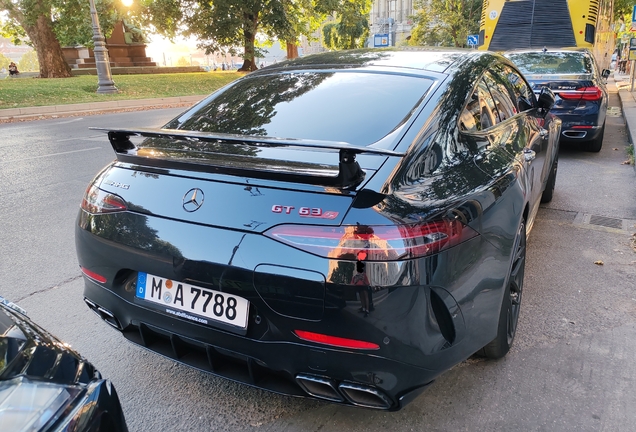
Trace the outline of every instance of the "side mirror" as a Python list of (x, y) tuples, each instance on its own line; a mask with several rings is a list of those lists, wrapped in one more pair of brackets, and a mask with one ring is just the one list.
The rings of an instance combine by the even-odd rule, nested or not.
[(538, 111), (544, 119), (550, 109), (554, 106), (555, 102), (555, 95), (550, 89), (546, 87), (542, 87), (541, 91), (537, 98), (538, 104)]
[(608, 69), (604, 69), (602, 72), (602, 76), (605, 80), (606, 79), (608, 78), (610, 74), (610, 70)]

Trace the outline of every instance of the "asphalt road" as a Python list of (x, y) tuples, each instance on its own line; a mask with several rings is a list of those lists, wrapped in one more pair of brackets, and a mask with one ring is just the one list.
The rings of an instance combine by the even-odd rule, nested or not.
[[(208, 431), (212, 430), (279, 431), (430, 431), (469, 430), (632, 431), (636, 422), (636, 255), (629, 242), (636, 229), (636, 177), (633, 168), (623, 164), (627, 139), (622, 117), (608, 117), (604, 146), (598, 155), (562, 147), (554, 200), (542, 208), (529, 238), (524, 296), (516, 343), (506, 358), (496, 362), (472, 358), (442, 375), (426, 392), (399, 413), (389, 413), (345, 407), (270, 394), (187, 368), (129, 343), (89, 311), (82, 301), (83, 285), (75, 256), (73, 230), (79, 203), (89, 180), (114, 157), (105, 135), (88, 130), (89, 126), (149, 127), (162, 125), (182, 109), (172, 109), (0, 124), (0, 294), (22, 305), (33, 319), (78, 350), (115, 382), (131, 431)], [(612, 93), (610, 106), (620, 107), (617, 95)]]

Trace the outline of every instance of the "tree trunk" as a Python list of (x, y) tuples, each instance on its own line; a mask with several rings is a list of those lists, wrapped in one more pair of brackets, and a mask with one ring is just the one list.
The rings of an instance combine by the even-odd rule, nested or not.
[(258, 14), (245, 13), (244, 16), (245, 20), (244, 29), (244, 62), (242, 66), (238, 71), (249, 72), (257, 70), (258, 68), (255, 62), (255, 38), (258, 20)]
[(294, 59), (298, 57), (298, 47), (295, 42), (292, 42), (288, 41), (286, 43), (287, 59)]
[(41, 14), (33, 24), (20, 23), (31, 41), (37, 54), (40, 68), (40, 78), (57, 78), (72, 77), (70, 68), (66, 62), (61, 47), (57, 38), (52, 29), (52, 23), (50, 18)]

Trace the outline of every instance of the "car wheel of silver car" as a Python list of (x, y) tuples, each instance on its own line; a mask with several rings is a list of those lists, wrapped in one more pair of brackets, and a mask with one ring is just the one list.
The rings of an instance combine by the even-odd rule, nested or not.
[(587, 151), (592, 152), (598, 152), (601, 150), (602, 146), (605, 128), (605, 121), (597, 138), (591, 141), (587, 144)]
[(547, 203), (551, 201), (553, 197), (558, 167), (558, 155), (554, 159), (551, 169), (546, 185), (541, 197), (541, 203)]
[(523, 288), (526, 252), (526, 230), (525, 221), (521, 221), (514, 243), (513, 252), (513, 257), (499, 317), (497, 332), (497, 337), (483, 348), (483, 355), (488, 358), (493, 359), (498, 359), (504, 357), (512, 346), (516, 332), (520, 310)]

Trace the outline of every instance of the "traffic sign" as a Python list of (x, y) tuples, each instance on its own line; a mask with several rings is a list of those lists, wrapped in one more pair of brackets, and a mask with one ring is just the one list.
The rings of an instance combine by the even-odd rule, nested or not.
[(388, 47), (389, 45), (389, 35), (387, 34), (375, 34), (374, 37), (374, 47)]
[(467, 45), (472, 46), (477, 46), (479, 43), (479, 35), (468, 35), (467, 38)]

